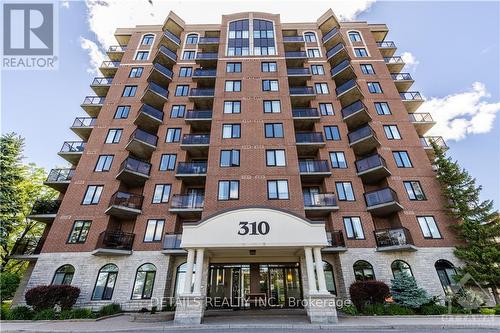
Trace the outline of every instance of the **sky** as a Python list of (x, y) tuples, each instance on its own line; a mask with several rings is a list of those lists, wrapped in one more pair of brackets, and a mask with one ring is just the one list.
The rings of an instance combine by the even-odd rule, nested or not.
[(371, 23), (386, 23), (390, 30), (386, 40), (393, 40), (398, 48), (396, 55), (402, 55), (407, 64), (405, 71), (410, 72), (416, 81), (412, 89), (420, 91), (427, 100), (418, 111), (431, 113), (437, 124), (429, 134), (444, 136), (449, 147), (449, 155), (472, 174), (483, 187), (482, 198), (495, 200), (495, 207), (500, 208), (500, 82), (500, 2), (459, 1), (428, 2), (384, 1), (361, 0), (345, 2), (334, 1), (278, 0), (264, 2), (248, 0), (244, 1), (178, 1), (138, 0), (134, 1), (112, 0), (88, 1), (61, 1), (59, 5), (59, 28), (57, 32), (59, 45), (59, 69), (54, 71), (1, 71), (0, 122), (2, 133), (15, 131), (26, 139), (25, 160), (47, 168), (66, 166), (66, 162), (57, 156), (57, 152), (65, 140), (79, 140), (69, 129), (75, 117), (87, 116), (79, 106), (85, 96), (93, 94), (88, 84), (97, 74), (94, 68), (105, 58), (103, 50), (116, 43), (113, 36), (114, 28), (133, 26), (137, 24), (161, 24), (169, 10), (173, 10), (188, 23), (220, 23), (220, 15), (240, 11), (261, 11), (281, 14), (283, 22), (314, 21), (330, 7), (343, 19), (365, 20)]

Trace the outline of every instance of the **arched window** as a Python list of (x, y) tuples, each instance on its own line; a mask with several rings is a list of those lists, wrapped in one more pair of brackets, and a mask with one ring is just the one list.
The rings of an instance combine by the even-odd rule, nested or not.
[(189, 34), (188, 36), (187, 34), (186, 40), (186, 44), (197, 44), (198, 42), (198, 35), (196, 34)]
[(352, 31), (348, 33), (349, 38), (351, 42), (361, 42), (362, 40), (360, 33), (356, 31)]
[(304, 34), (304, 38), (306, 42), (315, 42), (317, 41), (316, 36), (316, 34), (312, 32), (307, 32), (305, 33)]
[(404, 261), (400, 260), (396, 260), (392, 262), (391, 267), (392, 272), (394, 277), (395, 277), (399, 274), (406, 274), (409, 276), (413, 276), (411, 268), (409, 264)]
[(375, 276), (372, 265), (366, 261), (362, 260), (359, 260), (354, 263), (353, 267), (356, 281), (358, 281), (375, 280)]
[(249, 22), (248, 18), (243, 20), (240, 20), (229, 22), (228, 39), (227, 56), (245, 56), (250, 54), (249, 44)]
[(331, 264), (325, 261), (323, 261), (323, 268), (325, 276), (327, 290), (332, 294), (336, 294), (336, 289), (333, 268)]
[(72, 265), (67, 264), (58, 268), (55, 273), (51, 284), (54, 285), (69, 285), (71, 284), (75, 269)]
[(148, 263), (144, 264), (137, 269), (134, 285), (132, 293), (132, 299), (151, 299), (153, 289), (156, 272), (156, 267), (152, 264)]
[(92, 296), (92, 300), (111, 300), (117, 277), (118, 273), (118, 267), (113, 264), (107, 264), (102, 267), (99, 271)]
[(153, 43), (154, 39), (154, 35), (152, 34), (147, 34), (143, 36), (141, 44), (144, 45), (151, 45)]
[[(175, 295), (179, 295), (183, 293), (184, 289), (185, 280), (187, 265), (187, 263), (182, 263), (184, 264), (179, 265), (177, 269), (176, 275), (175, 290)], [(193, 265), (193, 275), (194, 277), (195, 269), (195, 265)]]
[(457, 274), (457, 272), (453, 264), (446, 260), (441, 259), (436, 261), (435, 266), (438, 276), (442, 285), (445, 290), (447, 290), (451, 288), (451, 286), (456, 284), (455, 279), (454, 281), (453, 276)]

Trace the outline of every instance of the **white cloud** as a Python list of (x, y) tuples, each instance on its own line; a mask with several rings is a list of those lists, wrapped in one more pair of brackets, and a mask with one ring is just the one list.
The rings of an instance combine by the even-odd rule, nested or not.
[(401, 55), (402, 60), (405, 62), (406, 66), (414, 72), (415, 72), (416, 68), (419, 63), (419, 62), (414, 55), (410, 52), (403, 52)]
[(485, 86), (482, 82), (474, 82), (470, 90), (463, 92), (446, 96), (442, 98), (430, 98), (419, 108), (419, 112), (429, 112), (437, 123), (428, 133), (428, 135), (439, 135), (444, 137), (445, 139), (458, 141), (464, 139), (469, 135), (486, 133), (492, 130), (494, 124), (496, 115), (500, 110), (500, 102), (490, 103), (484, 99), (491, 97)]
[(102, 52), (101, 51), (96, 43), (88, 39), (81, 37), (80, 38), (80, 44), (82, 48), (88, 52), (90, 59), (90, 66), (91, 67), (86, 70), (90, 73), (98, 74), (98, 70), (99, 66), (106, 57), (104, 53)]
[(69, 0), (65, 0), (67, 1), (61, 1), (61, 5), (62, 7), (67, 9), (67, 7), (68, 9), (70, 5), (69, 4)]

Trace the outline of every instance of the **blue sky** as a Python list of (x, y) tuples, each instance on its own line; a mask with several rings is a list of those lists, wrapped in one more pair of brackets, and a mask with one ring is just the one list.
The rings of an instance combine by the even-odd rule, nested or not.
[[(386, 23), (391, 30), (387, 39), (395, 41), (398, 47), (397, 55), (408, 51), (414, 59), (414, 64), (407, 69), (417, 81), (411, 90), (418, 90), (432, 102), (423, 110), (443, 119), (437, 134), (448, 136), (449, 154), (472, 174), (484, 188), (482, 195), (483, 199), (494, 199), (498, 209), (500, 198), (500, 126), (498, 116), (489, 128), (484, 120), (494, 116), (500, 101), (499, 67), (500, 2), (376, 2), (362, 6), (370, 7), (358, 14), (356, 19), (377, 23)], [(76, 116), (87, 116), (79, 106), (86, 95), (92, 95), (89, 85), (95, 74), (88, 71), (90, 62), (88, 52), (81, 47), (81, 37), (103, 45), (110, 37), (98, 29), (104, 26), (104, 22), (91, 22), (94, 32), (90, 28), (87, 19), (89, 9), (83, 1), (70, 1), (68, 7), (61, 7), (59, 11), (59, 71), (3, 71), (1, 79), (1, 124), (3, 133), (13, 131), (26, 138), (26, 162), (33, 162), (48, 169), (58, 166), (65, 166), (66, 162), (56, 155), (65, 140), (79, 139), (68, 129)], [(287, 11), (287, 17), (295, 17), (304, 12), (303, 2), (275, 2), (269, 9), (256, 2), (245, 2), (246, 8), (233, 11), (250, 10), (278, 12)], [(175, 2), (172, 8), (187, 22), (195, 22), (206, 12), (192, 13), (193, 3)], [(107, 15), (105, 24), (112, 27), (124, 26), (123, 19), (114, 23), (116, 16)], [(123, 7), (140, 6), (142, 10), (149, 5), (139, 1), (133, 3), (122, 1)], [(323, 2), (314, 9), (322, 13), (331, 4)], [(155, 15), (162, 20), (168, 11), (159, 13), (156, 9)], [(473, 82), (482, 82), (480, 86), (473, 91)], [(129, 25), (149, 23), (140, 20)], [(221, 14), (216, 11), (210, 15), (216, 17)], [(163, 7), (168, 7), (168, 3), (163, 3)], [(458, 122), (451, 121), (460, 118)]]

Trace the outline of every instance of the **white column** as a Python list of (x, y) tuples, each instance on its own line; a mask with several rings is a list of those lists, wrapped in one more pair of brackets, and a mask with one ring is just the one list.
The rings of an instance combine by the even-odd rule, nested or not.
[(200, 295), (201, 293), (202, 276), (203, 272), (203, 271), (204, 249), (197, 249), (196, 254), (196, 263), (195, 278), (193, 294)]
[(192, 285), (193, 266), (194, 262), (195, 250), (193, 249), (188, 249), (187, 258), (187, 266), (185, 276), (185, 281), (183, 294), (188, 295), (192, 293), (191, 289)]
[(304, 250), (305, 252), (306, 268), (308, 280), (309, 293), (312, 294), (318, 293), (317, 292), (314, 270), (314, 265), (313, 260), (312, 249), (309, 247), (305, 247)]
[(326, 294), (328, 294), (328, 290), (327, 290), (324, 272), (323, 266), (323, 262), (321, 252), (321, 248), (317, 247), (313, 249), (315, 264), (317, 277), (318, 279), (319, 293)]

